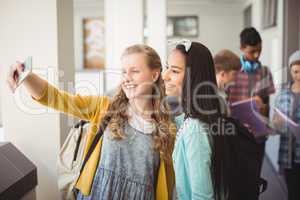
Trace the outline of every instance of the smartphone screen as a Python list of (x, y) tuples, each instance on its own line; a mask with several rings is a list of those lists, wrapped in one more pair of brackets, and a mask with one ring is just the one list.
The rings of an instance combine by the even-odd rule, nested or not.
[(27, 57), (24, 63), (24, 70), (23, 72), (19, 74), (19, 79), (18, 77), (17, 85), (20, 85), (22, 82), (29, 74), (32, 70), (32, 56), (28, 57)]

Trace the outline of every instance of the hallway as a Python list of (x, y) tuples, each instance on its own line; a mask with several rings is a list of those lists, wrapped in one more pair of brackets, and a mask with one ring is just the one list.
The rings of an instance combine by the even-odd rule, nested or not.
[(275, 173), (275, 170), (267, 157), (265, 157), (263, 165), (262, 173), (261, 177), (267, 180), (268, 182), (268, 187), (266, 191), (260, 196), (260, 200), (287, 200), (287, 192), (284, 184), (284, 180), (280, 177), (279, 177), (277, 173)]
[[(300, 48), (300, 0), (147, 0), (32, 0), (28, 1), (12, 0), (1, 0), (0, 13), (0, 56), (0, 124), (0, 141), (7, 141), (12, 143), (29, 159), (36, 164), (38, 169), (39, 185), (36, 189), (36, 199), (48, 200), (59, 199), (59, 192), (57, 186), (57, 167), (56, 162), (62, 145), (76, 119), (37, 104), (22, 86), (13, 95), (6, 82), (12, 64), (17, 61), (22, 61), (29, 56), (33, 57), (33, 70), (53, 85), (59, 88), (75, 94), (96, 96), (105, 94), (118, 86), (122, 75), (121, 55), (125, 47), (139, 43), (148, 45), (154, 48), (160, 56), (164, 67), (172, 45), (184, 38), (205, 44), (213, 55), (222, 50), (227, 49), (235, 53), (241, 58), (244, 54), (240, 49), (240, 31), (249, 26), (256, 28), (260, 34), (263, 42), (263, 47), (259, 59), (262, 64), (270, 69), (277, 93), (281, 89), (281, 85), (288, 82), (290, 78), (288, 64), (288, 59), (291, 53)], [(268, 181), (268, 190), (260, 195), (260, 200), (287, 200), (287, 190), (284, 182), (275, 170), (280, 140), (279, 136), (273, 136), (268, 139), (266, 146), (266, 157), (263, 164), (262, 177)], [(274, 106), (276, 94), (269, 97), (271, 106)]]

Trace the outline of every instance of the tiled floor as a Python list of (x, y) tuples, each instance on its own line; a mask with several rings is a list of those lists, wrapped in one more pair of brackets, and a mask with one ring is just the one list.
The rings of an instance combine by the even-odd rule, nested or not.
[(269, 162), (268, 158), (265, 158), (263, 165), (262, 174), (261, 176), (268, 181), (268, 187), (266, 191), (260, 196), (260, 200), (287, 200), (287, 193), (284, 181), (283, 180), (274, 170), (274, 169), (271, 165), (270, 160)]

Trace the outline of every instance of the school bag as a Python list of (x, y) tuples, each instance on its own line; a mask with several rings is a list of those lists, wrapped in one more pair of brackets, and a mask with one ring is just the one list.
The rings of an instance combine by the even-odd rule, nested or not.
[(267, 189), (267, 181), (260, 177), (261, 165), (261, 158), (264, 153), (264, 143), (257, 140), (249, 131), (246, 127), (237, 120), (226, 116), (225, 121), (225, 127), (228, 125), (233, 125), (235, 128), (235, 134), (227, 136), (227, 143), (229, 151), (228, 151), (231, 163), (230, 176), (232, 180), (230, 180), (230, 186), (228, 200), (259, 200), (259, 195)]
[(83, 157), (81, 161), (81, 165), (76, 169), (78, 175), (72, 186), (74, 187), (70, 188), (71, 189), (72, 189), (73, 196), (76, 198), (78, 194), (79, 190), (79, 189), (75, 187), (75, 186), (79, 180), (79, 178), (81, 175), (89, 159), (94, 151), (96, 147), (99, 142), (103, 137), (104, 132), (111, 118), (112, 117), (106, 117), (106, 118), (102, 120), (99, 126), (99, 128), (91, 143), (88, 148), (86, 153)]
[(87, 130), (90, 124), (86, 121), (81, 120), (77, 124), (73, 126), (68, 135), (60, 151), (58, 161), (58, 187), (60, 191), (63, 200), (75, 200), (76, 196), (73, 191), (75, 185), (80, 174), (80, 170), (84, 159), (84, 150), (86, 145), (87, 137)]

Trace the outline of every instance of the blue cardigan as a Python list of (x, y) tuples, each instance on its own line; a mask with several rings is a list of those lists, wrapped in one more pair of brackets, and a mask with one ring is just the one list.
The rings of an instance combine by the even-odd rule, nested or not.
[(177, 195), (180, 200), (214, 200), (214, 195), (212, 182), (210, 169), (211, 163), (211, 146), (209, 141), (207, 124), (201, 122), (197, 119), (188, 118), (184, 121), (184, 113), (175, 118), (176, 125), (178, 130), (174, 149), (173, 154), (173, 158), (176, 181), (176, 189)]

